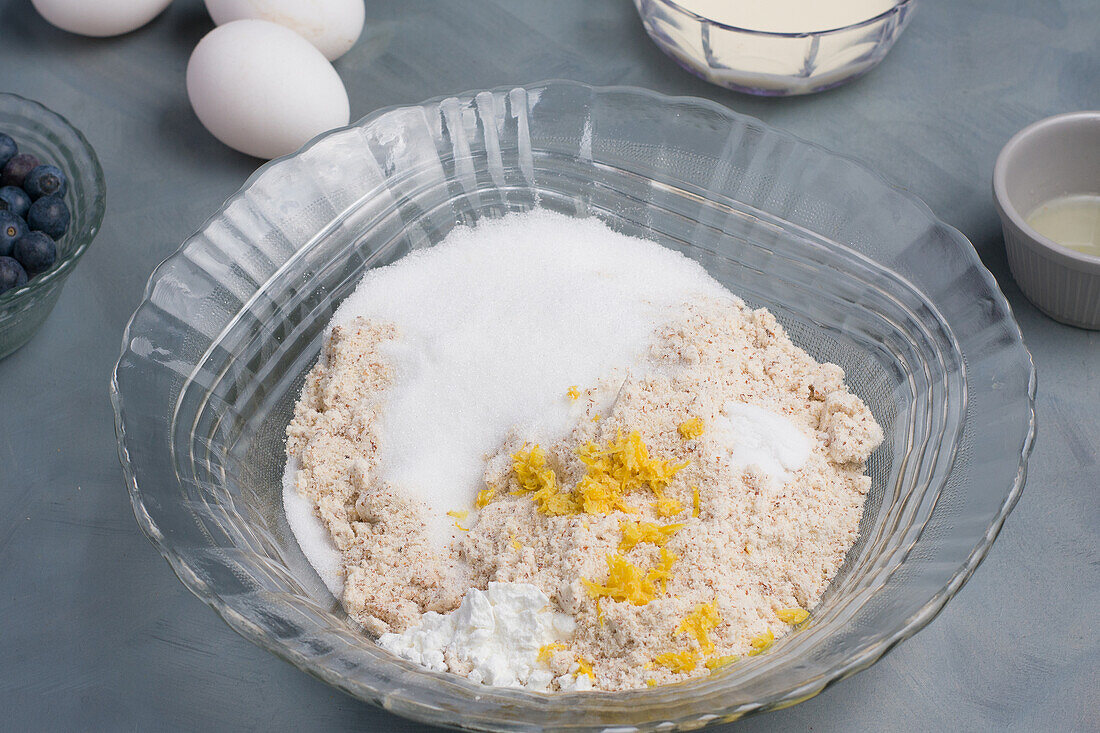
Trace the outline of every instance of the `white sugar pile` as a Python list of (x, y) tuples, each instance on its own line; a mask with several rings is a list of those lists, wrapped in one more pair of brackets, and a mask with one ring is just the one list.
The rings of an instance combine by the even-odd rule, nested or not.
[(431, 508), (430, 529), (442, 546), (454, 535), (453, 520), (446, 511), (471, 507), (481, 483), (486, 454), (497, 449), (514, 429), (527, 439), (548, 443), (566, 434), (577, 406), (565, 395), (571, 386), (590, 387), (615, 369), (624, 370), (640, 362), (657, 326), (669, 320), (669, 307), (680, 307), (698, 297), (731, 297), (698, 263), (655, 243), (615, 233), (596, 219), (577, 219), (539, 209), (455, 230), (438, 246), (412, 253), (391, 266), (371, 271), (335, 314), (332, 325), (345, 324), (360, 316), (396, 325), (400, 337), (382, 347), (395, 377), (386, 399), (381, 426), (379, 479), (425, 502)]
[(292, 531), (307, 560), (332, 594), (337, 598), (342, 597), (344, 583), (343, 576), (343, 558), (327, 529), (317, 516), (311, 502), (300, 495), (297, 490), (295, 479), (299, 466), (298, 459), (291, 457), (287, 460), (283, 480), (283, 501), (285, 514)]
[(793, 474), (802, 468), (811, 455), (813, 443), (792, 421), (783, 415), (756, 405), (728, 401), (711, 424), (711, 436), (716, 447), (728, 453), (730, 468), (738, 474), (743, 468), (752, 467), (780, 485), (791, 480)]

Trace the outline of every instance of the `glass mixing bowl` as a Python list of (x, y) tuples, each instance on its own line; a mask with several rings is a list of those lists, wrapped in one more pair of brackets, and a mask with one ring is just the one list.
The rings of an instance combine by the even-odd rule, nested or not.
[[(234, 197), (154, 273), (127, 330), (112, 384), (120, 455), (138, 522), (186, 585), (248, 639), (352, 695), (413, 719), (466, 728), (505, 730), (691, 727), (796, 703), (866, 666), (931, 620), (980, 563), (1021, 491), (1033, 434), (1033, 367), (1007, 303), (965, 237), (936, 219), (925, 206), (860, 165), (710, 102), (629, 88), (594, 88), (570, 82), (546, 82), (522, 88), (489, 90), (380, 111), (261, 168)], [(812, 356), (842, 365), (852, 389), (867, 401), (888, 437), (869, 462), (873, 483), (857, 543), (806, 627), (780, 640), (771, 651), (694, 682), (621, 693), (539, 693), (483, 686), (398, 659), (368, 640), (348, 618), (307, 562), (287, 525), (281, 502), (284, 433), (306, 372), (319, 354), (325, 323), (366, 271), (438, 242), (457, 226), (537, 206), (579, 216), (597, 216), (622, 233), (647, 237), (697, 260), (717, 279), (753, 304), (768, 306)]]
[(830, 89), (866, 73), (882, 60), (901, 34), (909, 20), (917, 0), (897, 0), (892, 7), (868, 19), (841, 27), (816, 31), (784, 33), (739, 28), (698, 14), (688, 0), (633, 0), (646, 31), (655, 44), (691, 73), (720, 86), (757, 95), (778, 96), (805, 94)]
[(56, 165), (65, 173), (69, 183), (65, 199), (72, 216), (68, 231), (57, 241), (58, 259), (49, 270), (33, 278), (25, 285), (0, 294), (0, 359), (14, 352), (31, 338), (52, 310), (68, 277), (98, 232), (105, 211), (105, 180), (98, 158), (85, 137), (64, 118), (38, 103), (13, 94), (0, 93), (0, 131), (12, 136), (21, 151), (35, 155), (41, 162)]

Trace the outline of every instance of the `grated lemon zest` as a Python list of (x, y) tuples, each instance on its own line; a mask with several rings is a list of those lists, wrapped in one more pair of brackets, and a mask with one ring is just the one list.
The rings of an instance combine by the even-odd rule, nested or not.
[(655, 589), (652, 583), (646, 579), (645, 574), (640, 568), (627, 561), (619, 554), (607, 555), (608, 578), (603, 585), (582, 578), (582, 582), (587, 589), (590, 596), (597, 599), (607, 597), (617, 601), (629, 601), (635, 605), (646, 605), (655, 595)]
[(696, 518), (700, 517), (700, 508), (701, 504), (700, 499), (700, 494), (698, 486), (693, 486), (692, 489), (693, 494), (692, 501), (693, 503), (692, 516)]
[(754, 637), (750, 641), (750, 645), (753, 649), (749, 653), (750, 656), (755, 656), (760, 654), (767, 650), (774, 642), (774, 634), (770, 629), (765, 632)]
[(646, 680), (646, 684), (650, 687), (657, 686), (658, 682), (654, 679), (651, 678)]
[(663, 547), (675, 533), (685, 525), (681, 524), (658, 525), (650, 522), (637, 522), (625, 519), (620, 521), (620, 530), (622, 534), (622, 540), (618, 548), (620, 553), (628, 552), (640, 543), (651, 543), (658, 547)]
[(518, 494), (529, 494), (536, 503), (540, 512), (553, 516), (572, 514), (578, 512), (578, 506), (570, 494), (558, 492), (555, 472), (547, 466), (545, 451), (538, 444), (527, 450), (521, 449), (512, 455), (513, 463), (513, 470), (520, 487)]
[(777, 615), (780, 621), (792, 625), (796, 625), (805, 621), (810, 615), (808, 611), (801, 608), (796, 607), (794, 608), (786, 608), (777, 610)]
[(738, 657), (733, 655), (725, 655), (721, 656), (711, 657), (705, 661), (705, 666), (712, 671), (729, 665), (739, 660)]
[(662, 498), (653, 503), (654, 510), (660, 517), (665, 518), (675, 516), (682, 512), (683, 508), (681, 502), (673, 498)]
[(591, 514), (607, 514), (617, 510), (627, 513), (635, 513), (637, 510), (625, 504), (622, 497), (620, 488), (614, 484), (588, 474), (574, 488), (575, 501), (579, 503), (582, 511)]
[(704, 431), (704, 422), (699, 416), (685, 421), (678, 426), (678, 430), (682, 438), (686, 440), (698, 438)]
[(625, 439), (620, 434), (603, 449), (591, 443), (577, 450), (578, 455), (589, 469), (589, 474), (613, 480), (622, 486), (622, 491), (630, 491), (647, 486), (655, 492), (667, 487), (679, 471), (687, 465), (687, 461), (679, 463), (654, 458), (649, 455), (648, 449), (639, 432), (633, 430)]
[(583, 578), (581, 580), (591, 597), (597, 600), (597, 613), (599, 618), (600, 613), (599, 598), (608, 597), (615, 601), (627, 601), (637, 606), (645, 605), (657, 595), (657, 584), (660, 583), (662, 592), (667, 592), (667, 581), (670, 576), (671, 566), (678, 557), (662, 547), (660, 564), (644, 572), (641, 568), (629, 562), (620, 554), (607, 555), (608, 577), (604, 584), (599, 584)]
[(510, 533), (510, 539), (511, 545), (514, 550), (518, 552), (522, 550), (522, 546), (516, 537), (515, 533)]
[(476, 498), (475, 504), (478, 509), (483, 508), (489, 504), (494, 497), (496, 492), (496, 487), (489, 487), (478, 492)]
[[(676, 630), (676, 635), (688, 635), (694, 638), (697, 645), (696, 649), (661, 654), (654, 659), (655, 663), (669, 668), (675, 672), (691, 672), (696, 668), (704, 656), (713, 654), (716, 647), (708, 634), (722, 622), (718, 611), (717, 598), (709, 603), (699, 604), (685, 617)], [(711, 656), (703, 662), (708, 670), (713, 670), (737, 661), (736, 656)]]
[(555, 652), (567, 649), (565, 644), (559, 642), (555, 642), (541, 646), (538, 651), (537, 661), (542, 662), (548, 662), (552, 657)]
[(656, 501), (651, 504), (655, 512), (659, 517), (666, 518), (677, 515), (684, 510), (680, 501), (674, 498), (664, 496), (664, 494), (655, 492), (658, 497)]
[(654, 582), (661, 582), (662, 592), (667, 593), (667, 582), (671, 574), (671, 565), (679, 558), (676, 554), (669, 552), (666, 548), (661, 548), (660, 558), (660, 562), (658, 566), (650, 570), (647, 574), (647, 578)]
[(591, 421), (593, 422), (597, 422), (599, 421), (601, 416), (597, 413), (592, 416)]
[(523, 448), (512, 454), (513, 470), (522, 492), (537, 492), (547, 488), (556, 488), (556, 477), (553, 471), (547, 467), (545, 451), (537, 444), (525, 451)]
[(697, 652), (693, 651), (685, 651), (681, 652), (669, 652), (658, 655), (654, 658), (654, 662), (659, 665), (669, 668), (674, 672), (691, 672), (696, 668), (699, 662), (699, 657)]
[(591, 663), (582, 657), (579, 656), (575, 659), (578, 666), (577, 670), (574, 675), (578, 677), (582, 674), (588, 675), (591, 680), (595, 681), (595, 677)]
[(454, 520), (454, 527), (462, 531), (469, 532), (471, 529), (461, 526), (459, 522), (466, 519), (469, 515), (469, 510), (451, 510), (445, 513), (455, 519)]
[(709, 603), (698, 604), (693, 610), (680, 624), (676, 630), (676, 635), (688, 635), (694, 638), (701, 652), (708, 655), (714, 652), (715, 646), (709, 637), (709, 632), (718, 626), (721, 622), (721, 618), (718, 612), (717, 598)]
[(567, 396), (572, 400), (576, 400), (580, 397), (580, 393), (578, 385), (570, 386), (567, 392)]
[(662, 585), (662, 590), (667, 593), (667, 581), (670, 576), (671, 565), (679, 558), (676, 554), (668, 552), (665, 548), (661, 548), (661, 564), (658, 569), (650, 572), (654, 575), (659, 574), (658, 578)]
[(616, 511), (635, 513), (636, 509), (625, 504), (624, 493), (647, 487), (658, 497), (687, 462), (677, 463), (652, 457), (638, 431), (633, 431), (625, 439), (620, 433), (604, 447), (591, 442), (576, 449), (576, 455), (586, 467), (586, 475), (569, 491), (560, 491), (554, 471), (547, 466), (545, 451), (536, 444), (528, 450), (526, 446), (512, 455), (514, 473), (520, 488), (518, 495), (529, 494), (542, 513), (554, 516), (578, 513), (607, 514)]
[(687, 463), (676, 463), (651, 457), (648, 448), (637, 431), (633, 431), (624, 439), (620, 432), (615, 439), (602, 447), (591, 442), (577, 449), (577, 456), (587, 468), (586, 474), (573, 490), (584, 511), (591, 513), (608, 513), (615, 510), (631, 512), (635, 511), (623, 503), (622, 494), (647, 487), (656, 494), (669, 485), (675, 476)]

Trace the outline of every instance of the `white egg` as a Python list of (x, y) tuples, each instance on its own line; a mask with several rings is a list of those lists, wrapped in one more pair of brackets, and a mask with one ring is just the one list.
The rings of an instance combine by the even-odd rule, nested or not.
[(118, 35), (132, 31), (148, 23), (168, 6), (172, 0), (32, 0), (34, 7), (48, 22), (64, 30), (78, 34), (97, 37)]
[(187, 90), (193, 109), (202, 123), (216, 138), (236, 150), (262, 158), (272, 158), (293, 152), (321, 132), (348, 124), (350, 111), (346, 89), (334, 68), (314, 46), (284, 26), (261, 20), (239, 20), (217, 27), (204, 37), (192, 53), (186, 75)]
[(343, 55), (355, 44), (362, 30), (364, 22), (364, 0), (205, 0), (206, 7), (213, 20), (219, 25), (241, 19), (263, 19), (283, 25), (295, 31), (315, 46), (331, 61)]

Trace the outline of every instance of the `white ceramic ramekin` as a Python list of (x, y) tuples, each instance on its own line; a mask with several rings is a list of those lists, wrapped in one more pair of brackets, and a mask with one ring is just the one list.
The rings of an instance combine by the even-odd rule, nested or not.
[(1082, 111), (1049, 117), (1024, 128), (1007, 143), (997, 158), (993, 176), (993, 195), (1002, 222), (1008, 259), (1013, 275), (1024, 293), (1040, 310), (1060, 322), (1089, 329), (1100, 329), (1100, 258), (1065, 247), (1042, 235), (1028, 225), (1025, 218), (1039, 205), (1053, 198), (1074, 194), (1100, 193), (1100, 111)]

